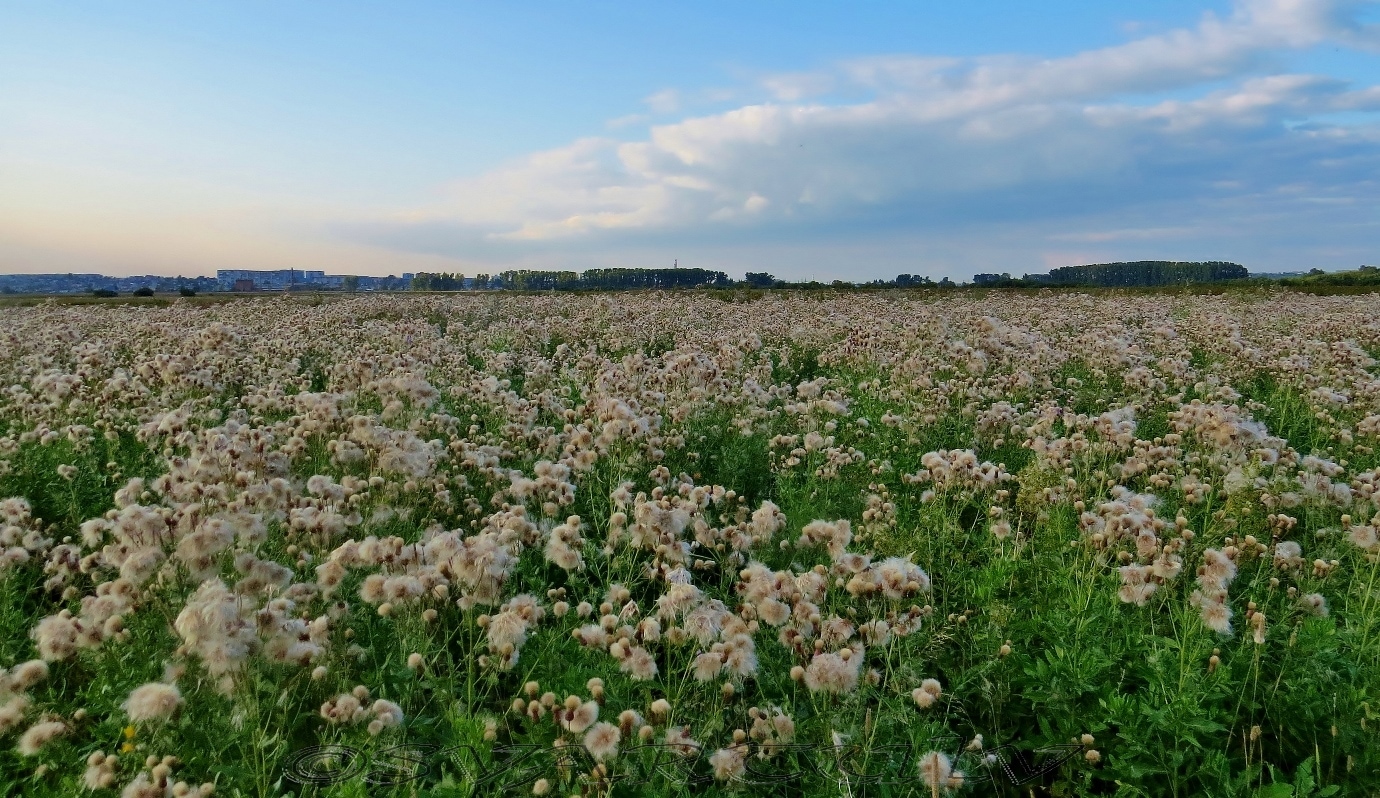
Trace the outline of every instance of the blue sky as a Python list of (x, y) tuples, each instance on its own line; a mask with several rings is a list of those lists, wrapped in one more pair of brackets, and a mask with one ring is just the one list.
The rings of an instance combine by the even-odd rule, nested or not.
[(1235, 260), (1257, 271), (1352, 267), (1380, 259), (1380, 7), (1344, 0), (1240, 0), (1236, 2), (974, 3), (332, 3), (0, 3), (0, 272), (208, 273), (217, 268), (312, 268), (379, 275), (404, 271), (683, 265), (799, 277), (868, 279), (904, 272), (963, 278), (977, 271), (1027, 272), (1078, 262), (1148, 258)]

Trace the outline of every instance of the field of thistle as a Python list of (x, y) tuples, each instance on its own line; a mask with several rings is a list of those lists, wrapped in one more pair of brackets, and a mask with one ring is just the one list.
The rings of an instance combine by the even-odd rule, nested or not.
[(418, 295), (0, 308), (0, 794), (33, 796), (796, 795), (1316, 796), (1376, 794), (1380, 777), (1380, 295), (1316, 296), (1278, 291), (1228, 294), (816, 294)]

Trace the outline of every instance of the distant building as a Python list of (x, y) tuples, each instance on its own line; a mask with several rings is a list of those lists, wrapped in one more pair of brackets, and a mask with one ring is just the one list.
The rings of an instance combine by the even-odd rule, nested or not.
[(8, 294), (38, 294), (43, 295), (88, 293), (95, 290), (106, 290), (124, 293), (147, 287), (163, 293), (170, 293), (186, 288), (201, 292), (216, 290), (218, 284), (215, 279), (207, 277), (173, 277), (157, 275), (143, 275), (123, 277), (115, 277), (97, 274), (63, 273), (59, 274), (0, 274), (0, 292)]
[(245, 280), (252, 281), (255, 289), (262, 290), (325, 289), (341, 288), (343, 277), (327, 276), (323, 271), (290, 269), (276, 270), (217, 270), (217, 281), (223, 290), (240, 290), (234, 288), (236, 282)]
[(414, 275), (410, 273), (385, 277), (330, 275), (318, 270), (256, 270), (224, 269), (218, 271), (215, 277), (192, 277), (149, 275), (118, 277), (88, 273), (42, 274), (0, 274), (0, 293), (15, 294), (54, 295), (88, 293), (96, 290), (113, 291), (122, 294), (146, 287), (161, 293), (174, 293), (186, 288), (201, 293), (217, 291), (251, 292), (256, 291), (348, 290), (357, 291), (403, 291), (409, 288)]

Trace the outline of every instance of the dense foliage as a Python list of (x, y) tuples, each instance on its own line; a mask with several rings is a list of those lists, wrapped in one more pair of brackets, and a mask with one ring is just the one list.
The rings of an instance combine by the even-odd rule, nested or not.
[(1072, 286), (1125, 287), (1145, 287), (1207, 283), (1243, 279), (1249, 276), (1246, 268), (1235, 263), (1216, 262), (1137, 261), (1062, 267), (1053, 269), (1046, 275), (1025, 275), (1024, 280), (1029, 283)]
[(874, 795), (1369, 795), (1380, 789), (1380, 511), (1380, 297), (1270, 293), (1211, 296), (937, 293), (927, 296), (742, 292), (738, 294), (295, 296), (232, 302), (13, 307), (0, 316), (0, 793), (41, 796), (336, 795)]
[(1308, 288), (1329, 286), (1344, 287), (1354, 286), (1371, 287), (1380, 285), (1380, 267), (1370, 266), (1362, 266), (1355, 270), (1332, 272), (1325, 272), (1316, 269), (1306, 275), (1281, 279), (1283, 285), (1294, 287)]

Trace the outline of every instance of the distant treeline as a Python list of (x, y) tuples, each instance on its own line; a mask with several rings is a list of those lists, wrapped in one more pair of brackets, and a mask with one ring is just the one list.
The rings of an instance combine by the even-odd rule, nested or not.
[(742, 281), (731, 280), (725, 272), (694, 268), (607, 268), (587, 270), (581, 273), (570, 271), (508, 271), (496, 274), (479, 274), (472, 277), (451, 273), (419, 273), (412, 278), (411, 289), (418, 291), (494, 290), (546, 291), (613, 290), (652, 290), (706, 288), (881, 288), (958, 287), (946, 278), (938, 282), (922, 276), (902, 274), (891, 280), (876, 280), (862, 285), (839, 280), (827, 284), (816, 281), (794, 282), (780, 280), (767, 272), (748, 272)]
[[(412, 278), (411, 289), (421, 291), (490, 290), (548, 291), (613, 290), (653, 290), (703, 288), (924, 288), (947, 289), (960, 287), (947, 278), (935, 281), (925, 275), (901, 274), (890, 280), (875, 280), (861, 284), (837, 279), (830, 282), (781, 280), (766, 272), (747, 272), (743, 280), (732, 280), (722, 271), (688, 268), (610, 268), (582, 271), (512, 271), (468, 277), (449, 273), (421, 273)], [(977, 274), (972, 283), (980, 287), (1147, 287), (1198, 284), (1247, 279), (1250, 275), (1244, 266), (1227, 262), (1136, 261), (1061, 267), (1044, 274), (1027, 274), (1017, 279), (1008, 274)]]
[(1052, 284), (1089, 285), (1104, 287), (1133, 287), (1215, 282), (1247, 278), (1249, 274), (1246, 268), (1238, 264), (1225, 262), (1194, 262), (1138, 261), (1063, 267), (1051, 270), (1045, 282)]
[[(921, 275), (901, 274), (889, 280), (853, 281), (786, 281), (765, 272), (747, 272), (743, 280), (734, 280), (722, 271), (693, 268), (609, 268), (574, 271), (511, 270), (493, 274), (425, 273), (388, 278), (344, 276), (338, 285), (303, 284), (285, 287), (289, 290), (402, 291), (516, 290), (521, 291), (585, 291), (696, 289), (832, 289), (836, 290), (907, 289), (950, 290), (968, 285)], [(1363, 266), (1350, 271), (1250, 275), (1244, 266), (1227, 262), (1136, 261), (1061, 267), (1044, 274), (1027, 274), (1018, 278), (1007, 273), (974, 275), (971, 285), (978, 288), (1101, 287), (1114, 288), (1150, 287), (1235, 282), (1251, 285), (1273, 285), (1316, 290), (1380, 287), (1380, 266)], [(0, 294), (44, 294), (97, 293), (102, 296), (174, 292), (189, 296), (202, 292), (230, 290), (212, 277), (110, 277), (94, 274), (0, 274)]]
[(1048, 274), (1027, 274), (1018, 279), (1006, 274), (977, 274), (973, 280), (976, 285), (999, 287), (1046, 286), (1143, 287), (1196, 284), (1246, 279), (1250, 275), (1245, 267), (1235, 263), (1211, 261), (1204, 262), (1137, 261), (1063, 267), (1051, 270)]
[(421, 291), (472, 290), (496, 290), (500, 289), (538, 291), (669, 289), (705, 287), (730, 287), (735, 284), (724, 272), (693, 268), (668, 268), (652, 269), (630, 268), (589, 269), (585, 272), (512, 270), (491, 275), (479, 274), (471, 278), (449, 273), (419, 273), (412, 279), (412, 289)]
[(1355, 270), (1335, 272), (1324, 272), (1319, 269), (1313, 269), (1308, 274), (1279, 279), (1279, 283), (1286, 286), (1305, 288), (1313, 286), (1380, 286), (1380, 267), (1364, 265)]
[(460, 274), (446, 273), (418, 273), (411, 279), (410, 289), (418, 291), (446, 291), (463, 290), (467, 288), (474, 287), (469, 279)]

